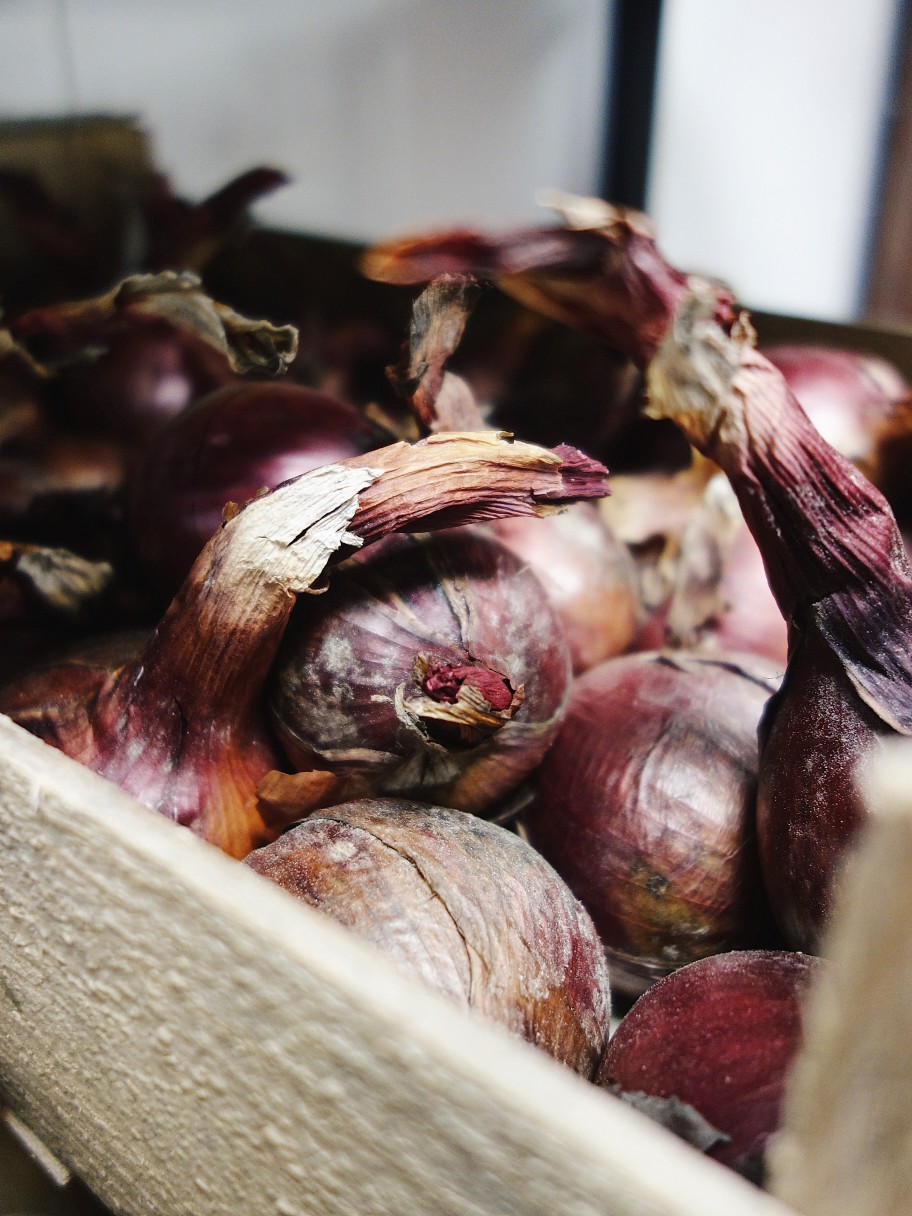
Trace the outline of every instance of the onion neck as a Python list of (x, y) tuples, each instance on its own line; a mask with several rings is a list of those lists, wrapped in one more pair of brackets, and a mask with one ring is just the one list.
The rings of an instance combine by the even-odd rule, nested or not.
[(912, 634), (912, 576), (894, 516), (882, 494), (824, 440), (796, 401), (780, 372), (754, 348), (754, 334), (745, 316), (728, 334), (716, 321), (713, 292), (705, 286), (689, 293), (648, 372), (649, 415), (674, 418), (697, 449), (718, 463), (729, 477), (749, 526), (761, 550), (773, 594), (790, 627), (790, 648), (811, 630), (821, 636), (836, 655), (859, 695), (893, 729), (912, 733), (912, 659), (908, 640)]

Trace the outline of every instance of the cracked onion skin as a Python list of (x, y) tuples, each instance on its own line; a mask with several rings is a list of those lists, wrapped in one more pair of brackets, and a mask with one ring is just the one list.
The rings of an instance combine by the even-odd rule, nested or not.
[(481, 530), (464, 528), (434, 535), (391, 538), (339, 569), (325, 594), (298, 603), (274, 666), (268, 701), (274, 731), (295, 768), (335, 774), (331, 801), (385, 794), (417, 798), (483, 814), (515, 789), (538, 765), (557, 733), (569, 693), (571, 673), (570, 654), (561, 624), (540, 581), (509, 549)]
[(244, 859), (253, 870), (366, 939), (393, 961), (464, 1009), (472, 1009), (586, 1077), (592, 1077), (606, 1042), (610, 1011), (608, 968), (590, 917), (551, 867), (514, 833), (464, 812), (397, 799), (348, 801), (305, 820)]
[(762, 1181), (764, 1151), (779, 1126), (782, 1102), (789, 1069), (801, 1042), (801, 1011), (803, 998), (821, 962), (813, 956), (785, 950), (748, 950), (723, 953), (690, 963), (657, 983), (633, 1005), (612, 1037), (597, 1072), (596, 1083), (624, 1096), (646, 1095), (687, 1104), (724, 1137), (705, 1149), (710, 1157)]
[(753, 675), (738, 661), (678, 652), (627, 655), (602, 663), (575, 681), (562, 729), (535, 776), (535, 800), (523, 817), (529, 841), (550, 861), (589, 910), (609, 954), (614, 990), (635, 996), (664, 974), (706, 955), (769, 942), (770, 921), (763, 894), (754, 836), (754, 818), (758, 760), (757, 727), (771, 690), (768, 680)]

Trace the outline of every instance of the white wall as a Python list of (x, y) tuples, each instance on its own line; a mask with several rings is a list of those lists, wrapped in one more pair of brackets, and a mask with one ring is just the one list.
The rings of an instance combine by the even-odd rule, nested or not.
[(199, 198), (237, 172), (264, 162), (289, 171), (295, 182), (260, 205), (258, 214), (266, 223), (369, 240), (418, 225), (462, 218), (502, 225), (542, 216), (532, 197), (542, 185), (590, 193), (598, 182), (610, 0), (256, 0), (4, 0), (0, 7), (0, 116), (103, 110), (139, 114), (153, 133), (158, 159), (182, 193)]
[(752, 307), (835, 320), (852, 319), (860, 309), (884, 120), (898, 0), (665, 0), (648, 204), (667, 254), (682, 265), (726, 277)]

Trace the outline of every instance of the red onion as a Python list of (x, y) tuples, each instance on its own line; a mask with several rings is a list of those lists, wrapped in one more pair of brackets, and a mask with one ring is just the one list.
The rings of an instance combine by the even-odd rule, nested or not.
[(515, 834), (463, 812), (389, 799), (346, 803), (309, 818), (245, 860), (251, 868), (365, 938), (391, 959), (465, 1009), (473, 1009), (587, 1077), (592, 1075), (606, 1040), (610, 1002), (607, 966), (591, 920), (554, 871)]
[(654, 985), (630, 1009), (609, 1042), (596, 1081), (691, 1140), (711, 1156), (760, 1182), (762, 1177), (765, 1148), (779, 1126), (783, 1094), (791, 1065), (802, 1040), (802, 1001), (820, 963), (811, 956), (786, 951), (750, 950), (719, 954), (690, 963)]
[(391, 531), (466, 523), (500, 513), (534, 513), (545, 502), (559, 503), (605, 492), (604, 468), (575, 452), (556, 453), (489, 435), (443, 436), (411, 446), (402, 443), (302, 475), (236, 511), (214, 535), (159, 624), (141, 650), (89, 669), (52, 668), (15, 682), (0, 696), (0, 710), (156, 809), (237, 857), (276, 835), (284, 824), (258, 805), (257, 787), (268, 772), (285, 766), (263, 719), (262, 690), (297, 595), (311, 588), (340, 548), (378, 540)]
[(10, 320), (8, 331), (0, 332), (0, 352), (47, 379), (62, 420), (83, 430), (102, 429), (106, 435), (141, 443), (192, 399), (243, 372), (275, 374), (285, 369), (296, 354), (297, 335), (290, 326), (276, 326), (264, 321), (252, 321), (205, 295), (195, 274), (169, 272), (129, 277), (98, 297), (36, 308)]
[(674, 474), (650, 473), (623, 476), (612, 480), (612, 495), (599, 506), (615, 533), (627, 543), (636, 560), (643, 608), (641, 622), (630, 649), (697, 648), (708, 654), (742, 652), (766, 658), (783, 671), (787, 657), (787, 630), (782, 614), (770, 589), (760, 552), (745, 522), (728, 480), (710, 462), (697, 459), (689, 468)]
[(155, 586), (169, 595), (178, 587), (201, 550), (220, 524), (226, 503), (244, 503), (259, 492), (317, 467), (363, 453), (383, 445), (388, 439), (353, 407), (340, 400), (293, 383), (258, 381), (230, 384), (201, 399), (162, 430), (140, 460), (134, 476), (130, 508), (131, 525), (140, 562)]
[(758, 757), (757, 724), (771, 691), (769, 684), (737, 663), (689, 655), (637, 654), (609, 660), (576, 679), (562, 729), (536, 774), (535, 801), (523, 817), (530, 841), (553, 864), (591, 913), (608, 951), (615, 989), (635, 994), (662, 975), (697, 958), (726, 949), (763, 943), (768, 924), (755, 848), (754, 819)]
[(392, 793), (484, 813), (517, 787), (537, 765), (555, 737), (564, 709), (570, 681), (570, 659), (562, 628), (539, 581), (509, 550), (479, 530), (461, 530), (437, 536), (397, 538), (339, 570), (326, 594), (299, 603), (275, 665), (269, 703), (276, 732), (295, 768), (335, 774), (330, 800)]
[(813, 951), (828, 918), (836, 879), (867, 812), (857, 782), (859, 764), (891, 734), (912, 734), (912, 574), (898, 527), (883, 495), (825, 441), (792, 395), (781, 373), (753, 347), (753, 333), (745, 319), (728, 335), (714, 322), (715, 302), (697, 292), (679, 314), (672, 333), (649, 371), (650, 411), (677, 420), (693, 444), (725, 469), (764, 558), (770, 584), (789, 627), (789, 659), (783, 686), (764, 718), (758, 800), (758, 838), (766, 884), (773, 907), (790, 945)]

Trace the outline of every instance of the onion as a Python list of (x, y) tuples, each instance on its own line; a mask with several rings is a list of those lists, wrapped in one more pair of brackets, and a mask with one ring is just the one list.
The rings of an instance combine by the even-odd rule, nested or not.
[(764, 348), (764, 354), (782, 372), (793, 394), (828, 443), (849, 459), (884, 493), (897, 516), (904, 524), (912, 518), (912, 491), (909, 486), (908, 470), (912, 454), (912, 389), (902, 373), (889, 361), (866, 352), (795, 343)]
[(771, 691), (769, 682), (737, 663), (689, 655), (637, 654), (609, 660), (575, 680), (563, 727), (536, 774), (534, 803), (522, 818), (530, 841), (558, 870), (592, 915), (608, 952), (615, 989), (634, 995), (665, 973), (708, 954), (741, 946), (765, 944), (769, 926), (755, 849), (754, 820), (758, 757), (757, 724)]
[(650, 411), (677, 420), (693, 444), (725, 469), (762, 553), (773, 592), (789, 627), (789, 658), (783, 685), (764, 718), (758, 798), (758, 838), (765, 880), (776, 916), (791, 946), (813, 951), (827, 922), (838, 875), (867, 812), (858, 784), (859, 765), (892, 734), (912, 734), (912, 574), (900, 532), (884, 496), (826, 442), (796, 401), (779, 370), (753, 348), (753, 333), (745, 319), (728, 335), (715, 323), (716, 302), (697, 291), (678, 317), (662, 351), (649, 369)]
[(252, 869), (368, 940), (387, 956), (464, 1009), (473, 1009), (586, 1077), (592, 1076), (606, 1040), (610, 1003), (608, 971), (592, 921), (552, 869), (515, 834), (462, 812), (397, 800), (347, 802), (304, 821), (245, 860)]
[(689, 1139), (710, 1156), (761, 1182), (766, 1145), (779, 1126), (783, 1094), (791, 1065), (802, 1040), (802, 1000), (820, 964), (814, 957), (778, 949), (728, 952), (695, 961), (655, 984), (626, 1014), (609, 1043), (597, 1073), (597, 1082)]
[(196, 275), (169, 273), (131, 276), (100, 296), (33, 309), (11, 320), (7, 331), (0, 331), (0, 351), (13, 366), (25, 367), (48, 382), (47, 398), (56, 409), (58, 423), (134, 444), (143, 443), (169, 418), (184, 409), (191, 400), (247, 371), (276, 374), (287, 368), (297, 349), (297, 334), (291, 327), (249, 320), (205, 294)]
[(262, 689), (297, 595), (311, 588), (340, 549), (377, 540), (393, 530), (461, 524), (500, 513), (535, 513), (544, 503), (571, 501), (605, 492), (604, 468), (574, 452), (556, 453), (489, 435), (442, 436), (415, 446), (400, 444), (306, 473), (236, 511), (214, 535), (159, 624), (139, 651), (79, 673), (75, 686), (67, 672), (52, 667), (11, 684), (0, 697), (0, 710), (162, 813), (237, 857), (278, 834), (284, 823), (265, 819), (257, 800), (257, 787), (267, 773), (286, 766), (263, 719)]
[(482, 813), (513, 791), (538, 764), (557, 733), (569, 689), (571, 660), (561, 626), (539, 581), (508, 549), (479, 531), (462, 529), (437, 536), (399, 538), (366, 554), (335, 575), (331, 588), (318, 599), (299, 603), (275, 665), (269, 701), (274, 728), (295, 768), (333, 773), (332, 801), (391, 792)]
[(229, 384), (204, 397), (166, 426), (143, 455), (135, 471), (130, 504), (130, 520), (139, 560), (154, 586), (169, 595), (174, 592), (221, 521), (226, 503), (244, 503), (259, 492), (317, 467), (377, 448), (387, 441), (382, 432), (346, 402), (296, 384), (269, 380)]

